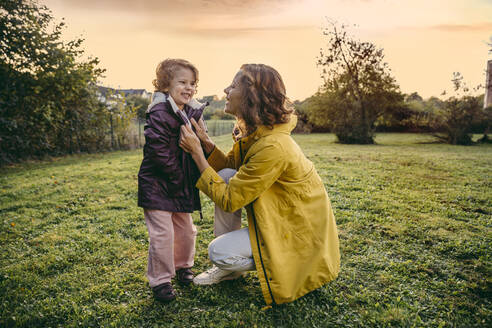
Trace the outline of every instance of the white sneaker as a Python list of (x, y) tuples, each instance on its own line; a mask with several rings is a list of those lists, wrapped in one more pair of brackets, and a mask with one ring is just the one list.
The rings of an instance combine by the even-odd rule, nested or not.
[(193, 279), (193, 283), (197, 285), (209, 285), (216, 284), (222, 281), (229, 280), (233, 280), (238, 278), (244, 274), (240, 271), (229, 271), (221, 269), (214, 265), (213, 267), (198, 275)]

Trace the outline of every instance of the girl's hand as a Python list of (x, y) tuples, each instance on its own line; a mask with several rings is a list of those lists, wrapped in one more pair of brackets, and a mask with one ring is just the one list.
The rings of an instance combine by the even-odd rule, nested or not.
[(186, 125), (182, 125), (181, 128), (181, 133), (180, 137), (179, 146), (185, 151), (193, 155), (199, 154), (202, 150), (201, 144), (199, 139), (197, 136), (190, 127)]

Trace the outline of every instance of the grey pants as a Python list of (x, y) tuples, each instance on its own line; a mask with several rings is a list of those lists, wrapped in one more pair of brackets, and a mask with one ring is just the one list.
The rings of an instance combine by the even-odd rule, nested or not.
[[(216, 237), (209, 245), (208, 249), (211, 262), (221, 269), (231, 271), (248, 271), (255, 270), (255, 266), (252, 254), (248, 228), (241, 228), (241, 208), (233, 213), (226, 212), (217, 206), (215, 206), (214, 229), (214, 233)], [(227, 168), (218, 172), (225, 182), (229, 184), (229, 179), (236, 174), (237, 170)]]

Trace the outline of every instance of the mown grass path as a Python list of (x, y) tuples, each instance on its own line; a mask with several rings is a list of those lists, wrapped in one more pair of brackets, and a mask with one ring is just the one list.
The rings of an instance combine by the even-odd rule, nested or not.
[[(466, 147), (418, 143), (429, 139), (421, 135), (383, 134), (377, 137), (378, 146), (335, 145), (333, 135), (315, 134), (294, 136), (307, 156), (315, 163), (331, 199), (339, 229), (342, 259), (341, 273), (337, 280), (292, 303), (265, 310), (256, 274), (210, 287), (177, 286), (179, 298), (168, 306), (153, 301), (146, 279), (147, 233), (141, 209), (136, 207), (137, 173), (141, 158), (141, 150), (59, 158), (46, 162), (27, 163), (0, 169), (0, 327), (73, 327), (77, 326), (158, 327), (341, 327), (374, 326), (484, 327), (492, 325), (492, 228), (492, 145)], [(194, 213), (198, 234), (195, 272), (208, 268), (207, 245), (212, 239), (213, 204), (203, 196), (204, 220)], [(229, 136), (216, 137), (217, 144), (226, 151), (231, 144)]]

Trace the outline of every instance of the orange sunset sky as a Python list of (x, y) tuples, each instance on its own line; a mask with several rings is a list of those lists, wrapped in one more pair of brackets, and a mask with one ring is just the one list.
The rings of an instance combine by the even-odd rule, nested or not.
[(142, 1), (112, 0), (41, 0), (40, 3), (49, 6), (58, 22), (63, 16), (68, 26), (63, 37), (68, 40), (80, 36), (86, 39), (84, 46), (88, 54), (99, 57), (102, 67), (107, 69), (102, 85), (118, 88), (144, 88), (151, 92), (156, 64), (167, 57), (178, 57), (187, 59), (196, 65), (200, 72), (198, 96), (217, 94), (223, 96), (223, 88), (229, 84), (242, 63), (263, 63), (275, 67), (283, 77), (289, 98), (301, 100), (315, 93), (322, 83), (316, 61), (320, 49), (325, 43), (321, 28), (326, 25), (326, 17), (345, 23), (359, 25), (352, 32), (363, 41), (370, 41), (383, 48), (388, 63), (403, 92), (408, 93), (416, 91), (424, 97), (439, 96), (444, 89), (451, 89), (452, 72), (460, 71), (470, 86), (485, 83), (486, 60), (492, 59), (488, 52), (487, 42), (492, 42), (492, 0), (239, 0), (192, 0), (186, 1), (146, 0)]

